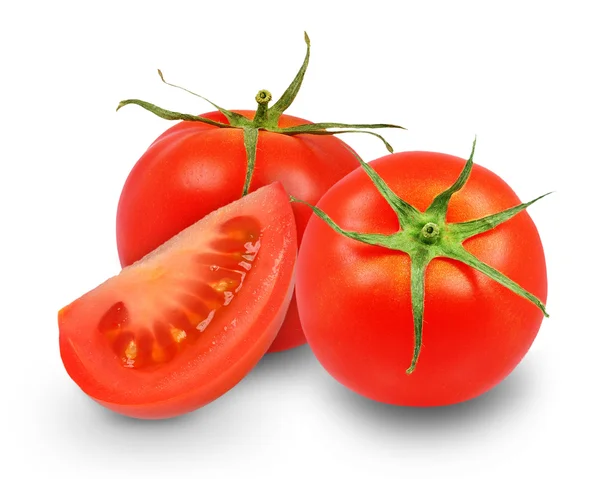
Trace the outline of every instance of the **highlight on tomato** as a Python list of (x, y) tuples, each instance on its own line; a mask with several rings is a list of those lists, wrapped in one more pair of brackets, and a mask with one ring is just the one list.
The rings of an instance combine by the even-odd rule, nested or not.
[(86, 394), (109, 409), (128, 416), (149, 419), (166, 418), (190, 412), (218, 398), (234, 386), (254, 367), (270, 346), (281, 326), (293, 292), (293, 279), (297, 248), (297, 237), (293, 213), (288, 196), (279, 183), (265, 187), (213, 212), (185, 229), (133, 264), (60, 310), (58, 317), (61, 357), (68, 374)]
[(409, 406), (443, 406), (469, 400), (488, 391), (504, 379), (522, 360), (536, 337), (546, 311), (547, 279), (544, 250), (536, 227), (525, 209), (539, 199), (523, 204), (505, 181), (484, 167), (472, 163), (476, 142), (468, 160), (441, 153), (416, 151), (392, 154), (367, 163), (359, 159), (361, 166), (338, 182), (319, 201), (307, 226), (298, 258), (296, 291), (301, 322), (309, 344), (323, 367), (339, 382), (359, 394), (384, 403)]
[[(130, 265), (183, 229), (214, 210), (238, 199), (249, 192), (276, 181), (280, 181), (288, 193), (314, 204), (335, 183), (358, 166), (350, 146), (333, 135), (351, 132), (363, 132), (380, 138), (391, 153), (391, 147), (381, 136), (370, 130), (380, 128), (402, 128), (392, 124), (351, 124), (327, 122), (315, 123), (283, 113), (290, 107), (301, 87), (310, 58), (310, 40), (305, 34), (306, 54), (302, 66), (280, 99), (269, 106), (272, 96), (266, 89), (256, 94), (257, 110), (228, 110), (210, 102), (216, 110), (200, 115), (180, 113), (163, 109), (145, 101), (134, 99), (122, 101), (117, 109), (133, 103), (164, 119), (180, 121), (157, 138), (141, 156), (126, 179), (118, 205), (116, 228), (118, 253), (122, 266)], [(269, 351), (282, 351), (305, 343), (294, 295), (284, 324)], [(311, 211), (293, 204), (299, 243)], [(181, 88), (166, 82), (159, 70), (161, 80), (172, 87)]]

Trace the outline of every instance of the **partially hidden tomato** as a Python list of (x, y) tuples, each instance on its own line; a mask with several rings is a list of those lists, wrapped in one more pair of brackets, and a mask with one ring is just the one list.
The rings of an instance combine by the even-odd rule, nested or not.
[(215, 211), (182, 231), (141, 259), (59, 311), (60, 353), (67, 372), (85, 393), (104, 406), (125, 415), (150, 419), (171, 417), (194, 410), (219, 397), (240, 381), (265, 354), (281, 326), (292, 295), (297, 244), (294, 218), (288, 196), (280, 184), (273, 184)]
[(524, 208), (534, 202), (522, 204), (512, 189), (494, 173), (469, 161), (439, 152), (401, 152), (372, 161), (343, 178), (323, 196), (307, 226), (299, 254), (296, 287), (300, 317), (309, 345), (325, 369), (346, 387), (373, 400), (404, 406), (440, 406), (461, 402), (479, 396), (501, 382), (525, 356), (538, 332), (545, 312), (547, 281), (544, 252), (536, 227)]
[[(242, 131), (238, 129), (222, 129), (201, 123), (183, 122), (171, 128), (150, 146), (131, 171), (124, 186), (118, 206), (117, 223), (117, 245), (122, 266), (129, 265), (186, 227), (214, 210), (240, 198), (246, 169), (246, 157)], [(290, 194), (315, 202), (338, 180), (357, 166), (356, 161), (339, 139), (332, 137), (303, 135), (291, 137), (276, 133), (260, 132), (258, 139), (256, 165), (249, 191), (279, 180)], [(285, 350), (305, 343), (299, 320), (294, 297), (288, 311), (285, 322), (270, 351)], [(311, 212), (293, 204), (299, 242)], [(307, 123), (302, 120), (285, 115), (280, 120), (281, 126)], [(203, 117), (224, 121), (223, 115), (219, 112), (207, 114)], [(248, 117), (252, 112), (240, 112)]]
[[(120, 105), (137, 104), (163, 118), (182, 121), (166, 131), (155, 140), (134, 166), (123, 187), (117, 211), (117, 244), (121, 265), (129, 265), (181, 230), (214, 210), (239, 198), (244, 194), (278, 180), (290, 194), (314, 204), (338, 180), (358, 166), (352, 150), (329, 131), (329, 127), (368, 128), (396, 127), (392, 125), (349, 125), (329, 123), (315, 123), (282, 113), (289, 107), (299, 90), (309, 59), (309, 43), (307, 38), (307, 52), (302, 68), (281, 99), (269, 107), (270, 93), (262, 89), (256, 97), (259, 106), (256, 111), (223, 109), (198, 116), (171, 112), (139, 100), (125, 100)], [(294, 295), (284, 324), (269, 351), (285, 350), (305, 343)], [(299, 243), (311, 212), (293, 204)]]

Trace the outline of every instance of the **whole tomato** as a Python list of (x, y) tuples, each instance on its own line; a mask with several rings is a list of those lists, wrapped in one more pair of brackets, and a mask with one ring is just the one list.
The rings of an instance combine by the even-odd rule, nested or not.
[[(386, 124), (364, 125), (350, 125), (338, 123), (311, 123), (300, 118), (283, 114), (299, 91), (309, 61), (310, 43), (306, 35), (307, 53), (302, 67), (282, 97), (270, 107), (271, 94), (263, 89), (256, 95), (257, 111), (229, 111), (215, 105), (216, 111), (197, 116), (168, 111), (140, 100), (127, 100), (118, 105), (137, 104), (165, 119), (182, 121), (166, 131), (155, 140), (135, 165), (125, 182), (119, 201), (117, 215), (117, 245), (121, 265), (126, 266), (138, 260), (177, 233), (211, 212), (238, 199), (247, 193), (279, 180), (289, 194), (315, 204), (333, 184), (358, 166), (354, 153), (347, 144), (331, 135), (363, 128), (401, 127)], [(285, 350), (305, 343), (294, 295), (284, 323), (269, 352)], [(300, 242), (311, 212), (307, 209), (293, 205), (298, 237)], [(364, 131), (381, 138), (391, 152), (389, 144), (375, 133)]]
[(408, 406), (441, 406), (465, 401), (486, 392), (507, 376), (526, 354), (539, 330), (545, 308), (547, 281), (544, 251), (536, 227), (524, 209), (533, 202), (522, 204), (507, 183), (489, 170), (461, 158), (434, 152), (401, 152), (377, 159), (345, 176), (322, 197), (306, 229), (298, 257), (296, 290), (301, 322), (309, 344), (324, 368), (344, 386), (375, 401)]

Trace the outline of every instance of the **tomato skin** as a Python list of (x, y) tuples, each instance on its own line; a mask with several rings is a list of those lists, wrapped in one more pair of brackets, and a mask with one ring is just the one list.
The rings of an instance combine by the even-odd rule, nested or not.
[[(243, 142), (243, 132), (238, 129), (222, 129), (198, 122), (183, 121), (173, 126), (159, 136), (138, 161), (128, 176), (121, 194), (117, 215), (117, 244), (121, 266), (131, 264), (183, 229), (212, 211), (241, 197), (246, 171), (246, 154)], [(290, 136), (260, 130), (258, 140), (256, 164), (250, 188), (250, 192), (276, 181), (281, 182), (288, 193), (315, 204), (326, 191), (339, 179), (356, 168), (357, 162), (348, 146), (333, 136), (302, 135)], [(299, 320), (294, 296), (283, 325), (269, 352), (285, 350), (306, 343)], [(305, 207), (293, 204), (299, 242), (311, 214)], [(308, 123), (309, 121), (283, 114), (278, 125), (284, 127)], [(211, 112), (201, 116), (226, 123), (226, 119), (220, 112)], [(251, 118), (255, 112), (238, 110), (244, 116)]]
[[(187, 413), (221, 396), (239, 382), (258, 362), (268, 349), (281, 327), (293, 292), (297, 242), (295, 223), (288, 195), (280, 184), (272, 184), (212, 213), (138, 262), (66, 306), (58, 314), (60, 354), (67, 373), (84, 392), (97, 402), (118, 413), (142, 419), (162, 419)], [(151, 327), (147, 319), (171, 321), (168, 311), (182, 304), (177, 302), (181, 289), (187, 293), (201, 295), (198, 276), (186, 276), (182, 265), (195, 272), (198, 255), (212, 255), (218, 261), (227, 256), (227, 247), (218, 233), (226, 222), (241, 217), (254, 217), (260, 226), (260, 247), (234, 297), (216, 312), (196, 340), (169, 360), (145, 370), (124, 367), (100, 326), (103, 313), (118, 301), (124, 303), (132, 314), (130, 321), (143, 327)], [(200, 262), (202, 270), (215, 271), (211, 263)], [(226, 263), (222, 263), (225, 277), (232, 274)]]
[[(410, 288), (410, 264), (407, 254), (354, 241), (336, 233), (320, 219), (313, 215), (308, 224), (299, 253), (296, 289), (301, 322), (309, 344), (324, 368), (343, 385), (360, 394), (377, 401), (403, 406), (440, 406), (466, 401), (486, 392), (505, 378), (517, 365), (529, 349), (539, 330), (543, 315), (537, 307), (484, 275), (455, 260), (434, 258), (426, 271), (423, 337), (423, 344), (418, 365), (411, 375), (406, 374), (412, 355), (414, 338)], [(547, 294), (546, 268), (543, 248), (535, 225), (526, 212), (521, 212), (506, 223), (464, 242), (465, 248), (481, 260), (505, 274), (544, 302)], [(370, 163), (394, 192), (421, 211), (425, 210), (435, 196), (454, 183), (466, 161), (446, 154), (423, 152), (402, 152), (380, 158)], [(398, 218), (360, 167), (338, 182), (317, 203), (341, 228), (366, 233), (391, 234), (399, 230)], [(498, 212), (521, 203), (514, 191), (497, 175), (475, 164), (464, 188), (453, 196), (449, 205), (447, 222), (467, 221)]]

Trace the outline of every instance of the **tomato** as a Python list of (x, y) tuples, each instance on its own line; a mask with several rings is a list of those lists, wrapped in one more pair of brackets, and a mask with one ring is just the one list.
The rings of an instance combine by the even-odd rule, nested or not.
[[(136, 104), (167, 120), (184, 120), (170, 128), (155, 140), (135, 165), (124, 184), (117, 210), (117, 244), (121, 265), (129, 265), (181, 230), (217, 208), (235, 200), (247, 192), (276, 181), (281, 182), (288, 193), (314, 204), (337, 181), (358, 166), (353, 152), (347, 144), (333, 136), (329, 128), (343, 128), (345, 132), (376, 128), (402, 128), (396, 125), (382, 124), (366, 124), (315, 123), (282, 113), (291, 105), (299, 90), (309, 61), (310, 41), (305, 34), (307, 48), (304, 62), (297, 75), (279, 100), (269, 107), (270, 93), (263, 89), (256, 95), (257, 111), (225, 110), (212, 103), (219, 110), (198, 116), (169, 111), (140, 100), (126, 100), (120, 103), (119, 108), (127, 104)], [(305, 343), (294, 296), (283, 326), (271, 347), (270, 352), (286, 350)], [(294, 205), (298, 242), (301, 241), (311, 211)], [(376, 134), (390, 151), (392, 147)]]
[(67, 372), (85, 393), (104, 406), (121, 414), (150, 419), (176, 416), (196, 409), (219, 397), (240, 381), (264, 355), (281, 327), (293, 290), (293, 277), (297, 248), (295, 224), (288, 196), (280, 184), (273, 184), (215, 211), (187, 228), (141, 259), (59, 311), (60, 353)]
[[(370, 165), (393, 193), (415, 210), (401, 204), (402, 215), (393, 210), (364, 170), (360, 168), (343, 178), (322, 197), (317, 207), (343, 230), (376, 236), (363, 236), (369, 244), (336, 232), (320, 217), (312, 216), (306, 228), (298, 259), (296, 291), (301, 322), (309, 344), (324, 368), (343, 385), (360, 394), (377, 401), (404, 406), (441, 406), (469, 400), (489, 390), (505, 378), (523, 358), (537, 335), (543, 316), (538, 300), (546, 301), (547, 281), (544, 251), (536, 227), (527, 212), (510, 210), (505, 214), (511, 218), (492, 229), (479, 221), (480, 230), (489, 229), (463, 241), (465, 252), (456, 254), (485, 271), (487, 263), (505, 276), (496, 275), (505, 285), (460, 261), (449, 257), (435, 257), (452, 237), (453, 225), (495, 214), (520, 204), (518, 197), (505, 181), (484, 167), (474, 164), (464, 187), (450, 197), (445, 218), (434, 225), (433, 210), (427, 210), (436, 196), (453, 184), (467, 163), (461, 158), (435, 152), (401, 152), (374, 160)], [(509, 289), (506, 276), (535, 297), (529, 300)], [(400, 242), (403, 229), (406, 253), (390, 247)], [(422, 323), (417, 322), (418, 302), (424, 293), (424, 308), (420, 311)], [(421, 242), (420, 233), (426, 238), (438, 235), (439, 243)], [(419, 285), (418, 274), (424, 274), (424, 287)], [(421, 271), (413, 266), (420, 261), (425, 265)], [(472, 228), (473, 222), (459, 228)]]
[[(238, 129), (223, 129), (197, 122), (183, 122), (170, 128), (151, 145), (136, 164), (127, 179), (121, 194), (117, 215), (117, 244), (121, 265), (129, 265), (183, 229), (214, 210), (240, 198), (247, 166), (242, 131)], [(251, 184), (250, 191), (279, 180), (289, 193), (315, 203), (335, 182), (357, 166), (356, 159), (341, 140), (331, 136), (298, 135), (293, 137), (265, 131), (259, 133), (257, 149), (256, 165)], [(270, 351), (282, 351), (305, 343), (293, 297), (284, 325)], [(298, 238), (300, 242), (311, 211), (293, 204)], [(284, 114), (279, 122), (282, 127), (303, 124), (307, 122)], [(202, 115), (220, 121), (227, 121), (220, 112)], [(238, 112), (250, 117), (252, 112)]]

